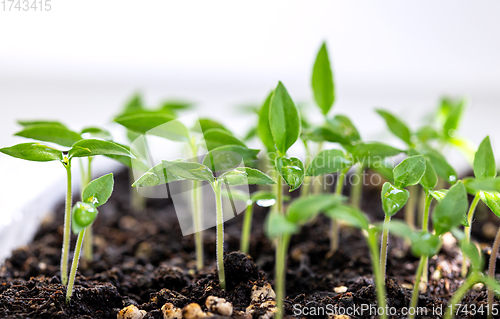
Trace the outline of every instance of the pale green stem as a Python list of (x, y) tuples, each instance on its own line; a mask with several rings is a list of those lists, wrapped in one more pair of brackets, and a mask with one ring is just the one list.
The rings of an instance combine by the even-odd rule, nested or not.
[[(313, 184), (313, 193), (316, 194), (322, 193), (322, 187), (323, 185), (322, 180), (322, 176), (318, 176), (313, 178), (315, 180)], [(323, 142), (319, 142), (318, 145), (316, 154), (319, 154), (321, 151), (323, 147)]]
[(444, 319), (450, 319), (454, 317), (455, 307), (458, 303), (459, 304), (469, 289), (471, 289), (473, 285), (477, 283), (478, 281), (478, 276), (476, 273), (472, 273), (474, 274), (469, 275), (462, 284), (455, 292), (452, 297), (449, 301), (447, 309), (446, 313), (444, 317)]
[[(84, 258), (88, 261), (92, 261), (93, 259), (93, 234), (92, 225), (90, 225), (85, 233), (84, 248)], [(82, 185), (82, 192), (85, 187), (91, 182), (92, 178), (92, 171), (91, 167), (92, 157), (88, 157), (88, 162), (87, 173), (85, 183), (85, 185)], [(86, 200), (84, 199), (82, 198), (82, 200)]]
[[(464, 240), (465, 244), (470, 242), (471, 232), (472, 221), (474, 216), (475, 210), (477, 206), (480, 199), (480, 196), (478, 192), (474, 198), (469, 208), (468, 214), (467, 217), (467, 221), (470, 226), (468, 227), (464, 227), (464, 232), (465, 236)], [(465, 278), (467, 274), (468, 268), (467, 263), (467, 259), (466, 254), (462, 253), (463, 260), (462, 264), (461, 275)]]
[(370, 251), (372, 262), (373, 271), (378, 305), (377, 306), (384, 309), (384, 311), (380, 317), (382, 319), (388, 319), (387, 314), (385, 310), (386, 308), (386, 297), (385, 282), (382, 278), (380, 271), (379, 259), (379, 255), (377, 244), (376, 236), (368, 236), (368, 243)]
[(70, 276), (67, 288), (66, 300), (66, 304), (70, 302), (73, 290), (74, 281), (76, 276), (76, 273), (78, 266), (82, 244), (83, 240), (85, 236), (85, 230), (84, 230), (80, 232), (78, 236), (73, 258)]
[[(497, 232), (491, 252), (490, 256), (488, 272), (488, 276), (491, 278), (495, 278), (496, 265), (496, 261), (498, 253), (498, 251), (500, 247), (500, 227)], [(489, 310), (488, 314), (488, 318), (492, 318), (492, 307), (494, 299), (494, 293), (492, 288), (488, 286), (488, 308)]]
[[(131, 193), (130, 200), (130, 204), (132, 208), (135, 212), (141, 212), (144, 210), (145, 206), (145, 198), (139, 194), (138, 190), (134, 188), (131, 188), (130, 195)], [(130, 185), (131, 185), (135, 182), (132, 168), (129, 168), (129, 175)]]
[(61, 261), (61, 281), (65, 286), (68, 281), (68, 262), (70, 242), (71, 226), (71, 219), (72, 197), (72, 189), (71, 168), (71, 164), (70, 159), (65, 165), (67, 176), (67, 187), (66, 196), (65, 211), (64, 222), (63, 241)]
[(413, 229), (415, 229), (415, 210), (417, 202), (416, 186), (411, 186), (407, 188), (410, 193), (410, 195), (407, 203), (405, 207), (405, 220), (408, 225)]
[(250, 238), (252, 221), (253, 208), (253, 204), (251, 204), (247, 206), (244, 219), (243, 225), (242, 236), (241, 240), (240, 247), (241, 252), (245, 253), (249, 253)]
[(388, 239), (389, 231), (388, 226), (390, 222), (391, 218), (389, 215), (386, 215), (384, 221), (383, 231), (381, 244), (380, 257), (380, 268), (381, 276), (383, 280), (383, 282), (385, 282), (386, 274), (387, 252), (388, 244)]
[(410, 319), (414, 319), (416, 315), (416, 311), (418, 303), (420, 291), (420, 287), (421, 277), (428, 259), (428, 256), (421, 256), (415, 278), (415, 281), (411, 298), (409, 312), (410, 313), (408, 318)]
[(363, 179), (362, 175), (364, 170), (364, 167), (362, 163), (358, 163), (355, 174), (358, 178), (356, 180), (359, 182), (356, 184), (351, 186), (351, 204), (356, 207), (359, 208), (362, 195)]
[(216, 206), (217, 222), (216, 231), (217, 233), (216, 240), (217, 266), (220, 285), (222, 289), (226, 288), (225, 276), (224, 263), (224, 225), (222, 205), (221, 186), (222, 182), (216, 180), (213, 185), (216, 198)]
[(283, 306), (286, 293), (286, 257), (289, 243), (290, 239), (290, 235), (283, 235), (282, 237), (278, 237), (278, 242), (276, 250), (276, 258), (275, 279), (277, 311), (275, 318), (279, 319), (283, 318), (284, 314), (284, 308)]
[[(331, 254), (335, 253), (338, 249), (339, 245), (339, 226), (337, 220), (336, 220), (332, 218), (331, 220), (330, 243), (330, 252)], [(342, 195), (343, 186), (345, 175), (347, 172), (349, 168), (347, 168), (343, 171), (338, 172), (337, 182), (335, 188), (335, 194), (340, 195)]]
[(424, 223), (424, 219), (425, 209), (421, 209), (426, 206), (425, 205), (426, 197), (427, 195), (424, 189), (420, 189), (418, 196), (418, 207), (417, 211), (419, 211), (419, 213), (417, 215), (417, 225), (421, 225)]
[[(428, 232), (429, 230), (428, 231), (429, 226), (428, 225), (429, 221), (430, 207), (432, 201), (432, 197), (429, 195), (427, 191), (424, 191), (425, 197), (425, 202), (423, 215), (422, 224), (422, 229), (424, 232)], [(424, 265), (422, 278), (422, 282), (426, 284), (428, 283), (428, 258), (426, 258)]]
[[(202, 270), (204, 263), (203, 240), (202, 221), (201, 202), (200, 181), (193, 181), (192, 203), (193, 215), (194, 236), (195, 242), (196, 262), (196, 266), (197, 270)], [(193, 159), (197, 163), (198, 149), (194, 140), (189, 141)]]
[[(314, 177), (309, 176), (305, 176), (302, 184), (301, 191), (301, 197), (304, 197), (308, 195), (311, 181)], [(304, 166), (306, 171), (309, 166), (311, 161), (310, 157), (311, 157), (310, 151), (308, 146), (307, 141), (303, 140), (305, 151), (306, 156), (305, 161), (305, 166)]]
[(278, 176), (277, 186), (276, 193), (277, 191), (276, 197), (277, 199), (276, 204), (276, 208), (278, 212), (283, 213), (283, 196), (282, 191), (283, 193), (283, 187), (282, 178), (279, 174)]

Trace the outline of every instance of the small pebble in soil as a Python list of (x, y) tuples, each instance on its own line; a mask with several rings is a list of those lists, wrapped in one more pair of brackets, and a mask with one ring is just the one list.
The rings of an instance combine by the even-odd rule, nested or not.
[(183, 318), (188, 319), (195, 319), (208, 317), (206, 313), (202, 311), (201, 306), (196, 303), (192, 303), (187, 305), (182, 309), (182, 314)]
[(274, 301), (265, 301), (265, 302), (258, 304), (252, 304), (246, 308), (246, 312), (248, 315), (252, 315), (256, 312), (260, 314), (262, 314), (257, 318), (262, 319), (272, 319), (277, 311), (276, 302)]
[(233, 305), (229, 302), (226, 301), (226, 299), (217, 297), (215, 296), (208, 296), (206, 300), (205, 304), (208, 310), (211, 312), (219, 313), (219, 314), (227, 316), (231, 316), (233, 312)]
[(181, 319), (182, 317), (182, 309), (176, 307), (171, 303), (166, 303), (162, 306), (161, 310), (163, 314), (163, 318), (166, 319)]
[(345, 286), (340, 286), (338, 287), (334, 287), (334, 289), (333, 289), (335, 293), (339, 294), (347, 292), (348, 288)]
[(474, 285), (473, 285), (472, 289), (479, 292), (480, 291), (484, 288), (484, 284), (482, 283), (478, 283)]
[(347, 315), (334, 315), (332, 316), (328, 316), (329, 319), (350, 319), (352, 318)]
[(253, 286), (251, 292), (251, 304), (260, 303), (269, 300), (274, 300), (276, 299), (276, 295), (272, 287), (268, 282), (264, 286), (260, 287), (256, 285)]
[(431, 275), (431, 279), (436, 280), (437, 280), (441, 279), (442, 275), (440, 269), (436, 269)]
[(117, 319), (142, 319), (146, 316), (147, 312), (143, 310), (139, 310), (135, 305), (129, 305), (118, 312), (117, 317)]
[(406, 283), (402, 283), (401, 286), (402, 287), (409, 290), (412, 290), (414, 286), (412, 285), (414, 284)]

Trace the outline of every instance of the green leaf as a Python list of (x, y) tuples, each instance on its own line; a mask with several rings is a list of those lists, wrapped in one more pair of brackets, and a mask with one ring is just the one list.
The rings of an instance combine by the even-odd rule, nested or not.
[(269, 152), (275, 150), (275, 146), (270, 126), (269, 120), (270, 106), (272, 98), (274, 92), (271, 92), (266, 99), (259, 112), (259, 120), (257, 129), (257, 133), (264, 145)]
[(281, 177), (282, 177), (290, 188), (290, 192), (298, 188), (302, 183), (304, 179), (305, 174), (304, 173), (304, 166), (302, 162), (299, 158), (293, 157), (278, 157), (275, 162), (276, 164), (276, 168)]
[(388, 127), (391, 132), (402, 140), (408, 145), (410, 146), (412, 145), (411, 138), (411, 133), (407, 125), (402, 121), (398, 118), (392, 114), (384, 110), (380, 109), (376, 111), (379, 115), (383, 117)]
[(420, 183), (423, 187), (425, 190), (429, 191), (434, 189), (438, 182), (438, 178), (433, 166), (430, 161), (426, 158), (425, 168), (425, 172), (420, 181)]
[(363, 143), (357, 144), (353, 150), (353, 155), (354, 161), (361, 163), (365, 166), (370, 166), (370, 163), (374, 163), (379, 161), (385, 158), (397, 155), (401, 153), (402, 151), (386, 144), (377, 142), (371, 142), (367, 143)]
[(7, 147), (0, 149), (0, 153), (1, 152), (10, 156), (26, 160), (33, 161), (44, 162), (58, 160), (62, 161), (63, 157), (61, 151), (51, 147), (38, 143), (21, 143), (23, 144), (18, 144), (11, 147)]
[(226, 131), (219, 129), (211, 129), (204, 131), (204, 138), (208, 152), (218, 147), (229, 145), (236, 145), (246, 147), (245, 144), (232, 135)]
[(489, 276), (484, 276), (483, 275), (482, 280), (487, 287), (492, 289), (494, 293), (497, 297), (498, 299), (500, 296), (500, 285), (496, 279), (497, 278), (487, 277)]
[(360, 135), (358, 131), (354, 125), (347, 116), (340, 115), (336, 115), (332, 120), (328, 119), (322, 127), (316, 128), (312, 130), (305, 134), (307, 139), (320, 142), (325, 141), (336, 143), (339, 143), (345, 148), (349, 151), (356, 143), (360, 141)]
[(393, 171), (394, 167), (390, 161), (386, 161), (385, 159), (382, 159), (378, 161), (371, 161), (367, 167), (374, 171), (380, 175), (386, 180), (392, 183), (394, 182), (394, 176)]
[(268, 238), (274, 239), (280, 236), (285, 235), (291, 235), (295, 234), (299, 232), (299, 227), (295, 224), (290, 221), (282, 214), (278, 212), (273, 211), (267, 215), (265, 226), (265, 231)]
[(438, 203), (432, 216), (433, 224), (437, 235), (443, 234), (458, 226), (462, 223), (463, 218), (467, 212), (468, 204), (467, 193), (463, 183), (459, 181), (449, 189), (444, 198)]
[(274, 92), (270, 105), (269, 115), (270, 127), (275, 145), (281, 156), (285, 155), (287, 150), (293, 145), (300, 135), (300, 119), (298, 110), (283, 84), (279, 82)]
[(465, 101), (463, 99), (458, 101), (453, 101), (451, 107), (448, 112), (446, 120), (443, 127), (443, 133), (446, 138), (451, 138), (455, 137), (457, 129), (463, 113), (465, 105)]
[(488, 206), (493, 213), (499, 217), (500, 217), (500, 193), (495, 191), (491, 192), (486, 191), (482, 191), (480, 192), (479, 192), (481, 200)]
[(483, 269), (483, 261), (480, 252), (475, 244), (469, 242), (463, 241), (461, 243), (461, 249), (462, 251), (467, 257), (470, 260), (472, 268), (472, 271), (482, 271)]
[(81, 132), (81, 136), (84, 138), (95, 138), (107, 140), (112, 140), (112, 137), (109, 131), (96, 127), (86, 127), (88, 128), (84, 128)]
[(324, 212), (328, 217), (337, 220), (341, 220), (357, 228), (368, 231), (369, 227), (369, 221), (366, 215), (358, 209), (352, 206), (346, 205), (338, 205), (329, 208)]
[(128, 129), (136, 133), (153, 135), (176, 141), (186, 141), (189, 137), (189, 131), (182, 123), (170, 115), (162, 113), (138, 113), (136, 114), (127, 115), (116, 118), (114, 121), (122, 125)]
[(418, 184), (425, 172), (426, 168), (426, 162), (424, 156), (420, 155), (416, 155), (405, 159), (395, 167), (393, 171), (394, 175), (395, 185), (399, 188), (403, 188), (414, 185)]
[(203, 165), (207, 166), (214, 172), (223, 171), (240, 166), (240, 165), (245, 164), (257, 159), (257, 156), (260, 150), (254, 149), (250, 149), (246, 147), (242, 146), (234, 145), (225, 145), (213, 149), (207, 153), (203, 160)]
[(495, 191), (500, 192), (500, 177), (496, 177), (494, 178), (487, 178), (480, 180), (472, 178), (466, 178), (463, 180), (468, 192), (472, 195), (476, 195), (479, 191)]
[(232, 134), (227, 128), (218, 122), (214, 121), (214, 120), (203, 118), (204, 119), (199, 119), (199, 121), (200, 127), (203, 133), (211, 129), (217, 129), (225, 131), (230, 134)]
[(83, 201), (91, 204), (96, 207), (98, 207), (106, 203), (111, 195), (113, 191), (114, 181), (112, 172), (111, 173), (93, 180), (87, 185), (83, 191), (82, 196)]
[(57, 124), (39, 124), (25, 127), (22, 131), (16, 133), (15, 135), (40, 141), (55, 143), (56, 144), (67, 147), (71, 147), (74, 143), (82, 139), (82, 138), (79, 134)]
[(176, 100), (168, 100), (162, 102), (160, 108), (163, 111), (173, 114), (180, 110), (186, 110), (191, 109), (194, 105), (194, 103), (188, 101)]
[(17, 123), (25, 127), (35, 125), (54, 125), (59, 126), (63, 128), (67, 128), (65, 125), (57, 121), (45, 120), (18, 120)]
[(78, 234), (92, 224), (97, 216), (98, 211), (93, 205), (89, 203), (77, 202), (73, 208), (71, 217), (72, 221), (71, 225), (74, 233)]
[(287, 211), (287, 216), (288, 220), (295, 224), (301, 225), (306, 223), (323, 211), (341, 203), (342, 197), (338, 195), (330, 194), (320, 194), (318, 195), (313, 195), (306, 197), (302, 197), (295, 200), (288, 206)]
[(150, 169), (136, 180), (132, 185), (134, 187), (151, 187), (161, 185), (172, 182), (177, 181), (184, 180), (184, 179), (166, 170), (162, 163), (160, 163)]
[(406, 189), (400, 189), (387, 182), (383, 186), (381, 194), (383, 210), (384, 210), (386, 216), (392, 216), (396, 214), (407, 202), (409, 198), (410, 194)]
[(421, 231), (416, 233), (411, 236), (412, 241), (411, 246), (412, 254), (418, 257), (425, 256), (433, 256), (437, 254), (441, 248), (442, 242), (440, 237), (424, 231)]
[(429, 141), (434, 140), (439, 138), (439, 134), (433, 126), (426, 125), (417, 130), (416, 135), (419, 141), (423, 143), (427, 143)]
[(219, 177), (219, 179), (228, 185), (234, 186), (239, 185), (271, 185), (276, 183), (272, 178), (260, 171), (252, 168), (242, 167), (237, 168), (226, 172)]
[(129, 114), (143, 111), (144, 109), (144, 105), (141, 94), (139, 93), (135, 93), (129, 100), (125, 105), (124, 110), (124, 114)]
[(432, 190), (429, 192), (431, 196), (439, 202), (444, 198), (448, 190), (444, 189), (442, 190), (435, 190), (437, 191)]
[(206, 181), (213, 184), (214, 180), (213, 174), (211, 170), (207, 166), (197, 163), (181, 161), (169, 161), (163, 160), (162, 163), (166, 170), (167, 177), (170, 174), (189, 180)]
[(84, 157), (102, 155), (109, 155), (133, 157), (129, 150), (116, 143), (110, 141), (106, 141), (93, 139), (86, 139), (76, 142), (68, 152), (68, 158), (79, 157)]
[(454, 169), (446, 160), (441, 154), (434, 150), (429, 148), (427, 148), (422, 151), (428, 158), (430, 162), (433, 166), (437, 175), (447, 182), (453, 185), (457, 182), (458, 178), (456, 171)]
[(348, 159), (346, 155), (343, 151), (339, 150), (331, 149), (333, 150), (324, 150), (319, 153), (313, 160), (307, 169), (307, 176), (316, 176), (328, 174), (335, 173), (348, 167), (352, 166), (352, 161)]
[(323, 114), (326, 115), (331, 108), (335, 100), (335, 89), (333, 80), (333, 76), (331, 68), (327, 50), (326, 43), (323, 43), (317, 55), (316, 60), (314, 64), (312, 76), (312, 86), (315, 100), (317, 104), (321, 109)]
[(251, 127), (247, 132), (243, 138), (243, 141), (249, 141), (256, 137), (257, 135), (257, 127)]
[(494, 156), (489, 137), (488, 135), (481, 143), (476, 153), (475, 153), (473, 166), (474, 170), (474, 174), (477, 179), (483, 179), (491, 177), (496, 177), (497, 172), (496, 171), (496, 165)]

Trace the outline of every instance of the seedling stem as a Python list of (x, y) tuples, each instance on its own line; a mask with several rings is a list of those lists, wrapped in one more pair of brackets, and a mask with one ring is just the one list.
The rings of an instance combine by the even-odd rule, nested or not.
[[(422, 229), (424, 232), (428, 232), (428, 225), (429, 221), (430, 207), (432, 200), (432, 196), (430, 196), (428, 191), (424, 191), (425, 197), (425, 202), (423, 216), (422, 225)], [(426, 284), (427, 284), (428, 280), (428, 258), (425, 259), (422, 277), (421, 281)]]
[(252, 222), (253, 208), (253, 203), (247, 205), (243, 225), (242, 238), (241, 242), (240, 247), (241, 252), (246, 253), (250, 252), (249, 251), (250, 239), (251, 226)]
[(407, 190), (411, 193), (410, 194), (408, 201), (405, 207), (405, 220), (408, 225), (413, 229), (415, 229), (415, 210), (417, 202), (417, 186), (409, 186)]
[[(490, 278), (495, 278), (496, 265), (496, 261), (498, 253), (498, 251), (500, 247), (500, 227), (497, 232), (491, 252), (489, 263), (488, 274)], [(488, 307), (489, 311), (488, 314), (488, 318), (492, 318), (492, 311), (493, 311), (492, 307), (494, 299), (494, 292), (492, 287), (489, 287), (488, 292)]]
[(66, 169), (67, 177), (67, 186), (65, 208), (64, 227), (63, 242), (61, 264), (61, 281), (63, 285), (66, 285), (68, 281), (68, 262), (70, 241), (71, 227), (71, 219), (72, 197), (72, 186), (71, 167), (71, 163), (69, 159), (68, 161), (63, 163)]
[(355, 173), (357, 177), (357, 181), (358, 182), (353, 185), (352, 184), (351, 195), (351, 204), (357, 208), (361, 207), (360, 206), (360, 202), (362, 194), (363, 179), (362, 175), (364, 170), (364, 167), (362, 163), (358, 163)]
[(83, 240), (85, 236), (85, 230), (84, 230), (80, 232), (78, 236), (74, 254), (68, 286), (67, 285), (66, 303), (70, 302), (73, 290), (74, 281), (76, 276), (76, 273), (78, 266), (82, 244)]
[(428, 256), (423, 255), (420, 259), (419, 264), (416, 275), (410, 305), (410, 312), (409, 319), (414, 319), (416, 315), (416, 313), (415, 313), (419, 298), (420, 284), (422, 275), (424, 271), (425, 265), (426, 265), (428, 260)]
[(386, 214), (384, 220), (383, 233), (381, 245), (380, 256), (380, 270), (383, 281), (385, 281), (386, 275), (387, 250), (388, 246), (388, 238), (389, 232), (388, 225), (390, 222), (391, 218), (390, 216)]
[[(467, 216), (467, 220), (469, 227), (464, 227), (465, 238), (464, 239), (466, 243), (470, 242), (471, 233), (471, 229), (472, 221), (474, 216), (475, 210), (480, 199), (480, 196), (478, 192), (474, 198), (469, 208), (469, 210)], [(468, 270), (467, 262), (467, 258), (463, 253), (463, 260), (461, 272), (462, 277), (466, 278)]]
[(222, 199), (221, 188), (222, 182), (216, 180), (213, 186), (216, 198), (217, 225), (217, 242), (216, 246), (217, 254), (217, 265), (220, 284), (221, 288), (224, 289), (226, 288), (225, 276), (224, 263), (224, 251), (223, 247), (224, 243), (224, 224), (222, 206)]

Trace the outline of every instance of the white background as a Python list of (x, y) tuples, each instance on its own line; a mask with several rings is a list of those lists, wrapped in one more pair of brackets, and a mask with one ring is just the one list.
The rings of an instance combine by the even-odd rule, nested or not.
[[(16, 119), (43, 118), (59, 119), (78, 129), (86, 125), (107, 123), (134, 91), (141, 90), (150, 105), (156, 105), (164, 98), (185, 98), (197, 103), (198, 114), (216, 117), (241, 134), (256, 119), (248, 115), (238, 116), (237, 104), (260, 103), (279, 80), (283, 81), (293, 98), (299, 101), (311, 101), (310, 74), (315, 55), (323, 40), (327, 40), (337, 85), (337, 101), (333, 112), (351, 115), (366, 140), (383, 139), (384, 124), (373, 112), (373, 107), (384, 107), (412, 121), (411, 126), (416, 127), (418, 121), (437, 105), (439, 97), (444, 94), (468, 96), (469, 106), (460, 134), (477, 144), (486, 134), (490, 134), (496, 150), (500, 150), (500, 139), (498, 127), (500, 85), (500, 1), (445, 0), (412, 2), (391, 0), (357, 1), (95, 1), (51, 0), (51, 10), (47, 12), (0, 12), (0, 147), (8, 146), (24, 140), (10, 136), (17, 130)], [(59, 164), (23, 163), (0, 154), (0, 214), (11, 216), (19, 207), (18, 201), (63, 177)], [(460, 169), (466, 169), (466, 163), (458, 157), (451, 160)], [(27, 176), (36, 176), (35, 182), (26, 187)]]

